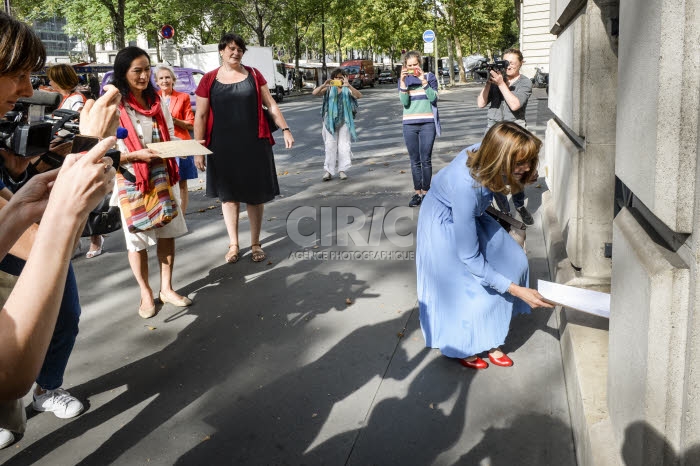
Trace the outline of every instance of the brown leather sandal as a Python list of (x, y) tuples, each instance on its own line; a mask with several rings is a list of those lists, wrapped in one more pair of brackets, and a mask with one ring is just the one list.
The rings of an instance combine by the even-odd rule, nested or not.
[(228, 263), (234, 263), (238, 261), (239, 259), (239, 246), (236, 244), (229, 244), (229, 249), (225, 256), (225, 261)]
[[(260, 262), (266, 259), (266, 253), (262, 250), (261, 245), (260, 243), (256, 243), (251, 245), (252, 253), (252, 261), (255, 262)], [(255, 250), (256, 245), (259, 249)]]

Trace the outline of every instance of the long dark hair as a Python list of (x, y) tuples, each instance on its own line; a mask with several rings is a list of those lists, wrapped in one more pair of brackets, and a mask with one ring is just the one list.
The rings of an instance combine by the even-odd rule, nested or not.
[[(129, 46), (119, 51), (115, 57), (114, 66), (113, 80), (112, 84), (118, 89), (122, 96), (123, 101), (127, 99), (131, 91), (126, 77), (133, 61), (141, 56), (145, 56), (148, 60), (150, 67), (150, 57), (146, 51), (136, 46)], [(151, 106), (157, 101), (158, 97), (149, 75), (148, 84), (142, 95), (148, 105)]]

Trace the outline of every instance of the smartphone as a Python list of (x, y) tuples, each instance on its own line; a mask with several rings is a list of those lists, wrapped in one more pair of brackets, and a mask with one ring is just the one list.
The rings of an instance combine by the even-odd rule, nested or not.
[[(91, 149), (99, 142), (99, 138), (80, 135), (76, 135), (73, 140), (73, 145), (71, 151), (73, 153), (77, 153), (89, 151)], [(106, 152), (105, 156), (112, 158), (112, 166), (117, 170), (120, 164), (120, 152), (115, 149), (111, 149)]]
[(71, 151), (73, 153), (77, 153), (86, 152), (93, 148), (99, 141), (99, 138), (95, 137), (80, 135), (76, 135), (73, 139), (73, 143)]
[(342, 87), (343, 83), (343, 81), (337, 79), (333, 79), (330, 81), (330, 85), (340, 87)]

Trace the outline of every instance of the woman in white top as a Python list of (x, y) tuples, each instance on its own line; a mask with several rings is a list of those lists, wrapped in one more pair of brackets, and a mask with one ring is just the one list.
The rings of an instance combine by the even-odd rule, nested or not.
[(47, 69), (47, 74), (51, 88), (60, 93), (63, 98), (58, 108), (76, 111), (81, 111), (86, 101), (85, 95), (76, 90), (80, 80), (74, 69), (70, 65), (64, 64), (56, 64)]
[[(71, 110), (79, 112), (83, 109), (86, 99), (82, 93), (76, 90), (79, 83), (79, 78), (72, 66), (65, 64), (52, 65), (47, 71), (50, 87), (62, 95), (62, 100), (58, 108)], [(94, 235), (90, 237), (91, 244), (85, 258), (92, 258), (102, 254), (104, 239), (102, 235)]]
[[(121, 92), (120, 125), (128, 130), (127, 139), (118, 139), (118, 148), (121, 153), (120, 161), (122, 172), (127, 171), (139, 190), (147, 189), (151, 167), (164, 162), (171, 185), (176, 185), (179, 180), (177, 165), (174, 159), (161, 159), (154, 150), (146, 148), (156, 137), (162, 141), (175, 139), (172, 118), (166, 106), (161, 107), (161, 101), (150, 79), (151, 66), (148, 54), (138, 47), (126, 47), (115, 56), (113, 85)], [(171, 282), (175, 256), (175, 238), (186, 234), (187, 228), (180, 204), (179, 189), (171, 189), (172, 196), (177, 206), (177, 214), (167, 225), (142, 232), (130, 233), (122, 211), (122, 223), (125, 236), (129, 262), (141, 290), (141, 300), (138, 312), (143, 319), (153, 317), (156, 313), (155, 300), (148, 279), (148, 264), (147, 247), (156, 244), (160, 270), (161, 285), (159, 295), (161, 302), (181, 306), (189, 306), (192, 302), (189, 298), (181, 296), (173, 290)], [(119, 205), (118, 190), (114, 190), (111, 205)]]

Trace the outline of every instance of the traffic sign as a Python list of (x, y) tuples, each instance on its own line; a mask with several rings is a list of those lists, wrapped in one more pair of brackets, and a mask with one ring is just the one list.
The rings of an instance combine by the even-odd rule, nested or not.
[(428, 43), (432, 43), (435, 39), (435, 34), (433, 30), (425, 30), (423, 34), (423, 38), (424, 42)]
[(424, 48), (423, 53), (426, 54), (433, 53), (434, 51), (434, 46), (433, 42), (424, 42)]
[(163, 39), (161, 46), (161, 54), (163, 61), (168, 63), (168, 64), (172, 65), (176, 62), (177, 58), (177, 51), (174, 43), (172, 39)]
[(165, 24), (167, 25), (162, 26), (159, 33), (162, 38), (165, 39), (173, 39), (175, 33), (174, 28), (170, 25)]

